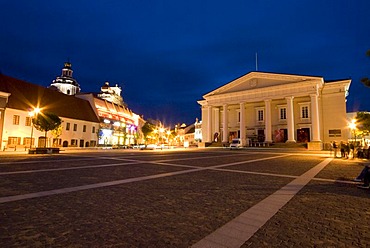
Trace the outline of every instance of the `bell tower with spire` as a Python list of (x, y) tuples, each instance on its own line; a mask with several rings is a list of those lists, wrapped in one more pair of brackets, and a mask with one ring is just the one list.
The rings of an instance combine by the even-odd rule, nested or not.
[(80, 86), (77, 82), (72, 76), (73, 72), (71, 63), (69, 62), (65, 62), (63, 67), (62, 70), (62, 75), (58, 77), (51, 83), (50, 88), (55, 88), (59, 91), (65, 94), (70, 95), (74, 95), (80, 92)]

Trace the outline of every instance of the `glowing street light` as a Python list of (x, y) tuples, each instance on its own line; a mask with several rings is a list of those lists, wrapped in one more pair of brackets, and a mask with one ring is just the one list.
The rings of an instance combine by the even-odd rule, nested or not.
[(31, 120), (31, 130), (30, 145), (30, 149), (32, 148), (33, 134), (33, 118), (39, 114), (41, 110), (40, 108), (36, 107), (33, 111), (29, 111), (28, 114), (30, 116)]
[(355, 132), (357, 127), (356, 123), (356, 119), (352, 119), (350, 123), (349, 122), (349, 127), (352, 131), (353, 132), (353, 136), (352, 139), (354, 136), (355, 143), (356, 141), (356, 136)]

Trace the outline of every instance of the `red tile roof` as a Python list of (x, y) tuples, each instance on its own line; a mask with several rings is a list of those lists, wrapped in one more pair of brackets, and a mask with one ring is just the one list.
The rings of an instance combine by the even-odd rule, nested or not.
[(4, 92), (11, 93), (8, 100), (7, 107), (20, 110), (29, 111), (37, 107), (41, 108), (41, 111), (51, 112), (61, 117), (87, 121), (100, 123), (99, 119), (96, 115), (89, 102), (83, 99), (72, 96), (66, 95), (57, 91), (53, 90), (4, 75), (0, 74), (0, 91)]

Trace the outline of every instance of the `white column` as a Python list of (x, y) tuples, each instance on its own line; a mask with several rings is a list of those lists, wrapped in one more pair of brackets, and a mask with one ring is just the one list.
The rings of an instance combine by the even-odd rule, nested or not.
[[(218, 141), (219, 141), (221, 137), (220, 136), (220, 118), (219, 114), (220, 110), (219, 107), (215, 107), (214, 110), (214, 130), (215, 134), (217, 132), (219, 136), (218, 137)], [(211, 138), (214, 139), (214, 137)]]
[(271, 112), (271, 100), (269, 99), (267, 100), (265, 100), (265, 142), (270, 143), (272, 142), (272, 129)]
[(312, 94), (310, 95), (311, 99), (311, 112), (312, 130), (312, 141), (321, 141), (320, 132), (319, 115), (318, 102), (318, 98), (317, 94)]
[(287, 97), (285, 98), (287, 101), (287, 120), (288, 134), (288, 138), (287, 142), (296, 142), (295, 137), (294, 119), (293, 99), (295, 97)]
[(229, 142), (228, 137), (229, 133), (228, 132), (228, 106), (229, 105), (225, 104), (223, 106), (223, 133), (222, 142), (226, 143)]
[(245, 122), (246, 124), (245, 115), (245, 103), (243, 102), (244, 103), (240, 103), (240, 133), (241, 145), (244, 146), (246, 145), (246, 131)]
[(207, 138), (206, 142), (212, 142), (213, 137), (212, 136), (212, 113), (213, 109), (212, 106), (208, 106), (207, 121), (208, 121), (207, 124)]

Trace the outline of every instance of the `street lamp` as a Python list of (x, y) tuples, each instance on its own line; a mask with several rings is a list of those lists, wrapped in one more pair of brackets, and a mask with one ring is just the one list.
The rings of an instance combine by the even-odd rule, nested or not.
[(168, 149), (170, 146), (170, 137), (171, 131), (169, 130), (167, 131), (167, 135)]
[(33, 130), (33, 119), (35, 115), (37, 116), (39, 112), (40, 114), (40, 108), (34, 108), (34, 110), (33, 111), (29, 111), (28, 114), (30, 116), (31, 120), (31, 130), (30, 145), (30, 149), (32, 148)]
[(351, 122), (350, 124), (349, 122), (349, 127), (352, 131), (353, 132), (352, 136), (352, 140), (354, 136), (354, 140), (356, 143), (356, 133), (355, 135), (356, 127), (356, 119), (352, 119)]
[(162, 126), (159, 130), (161, 138), (161, 143), (160, 141), (161, 148), (162, 150), (163, 142), (163, 134), (165, 130)]

